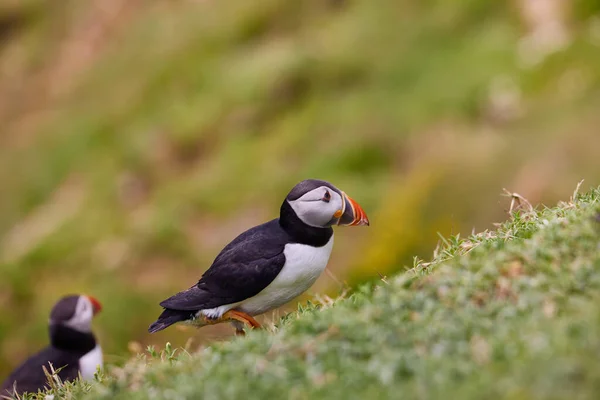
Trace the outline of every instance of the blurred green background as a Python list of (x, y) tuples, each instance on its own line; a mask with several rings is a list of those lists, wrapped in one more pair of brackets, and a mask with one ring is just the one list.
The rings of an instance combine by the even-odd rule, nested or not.
[[(145, 330), (160, 312), (157, 302), (197, 281), (221, 248), (243, 230), (277, 216), (280, 203), (293, 184), (310, 177), (329, 180), (358, 200), (370, 216), (372, 227), (338, 230), (330, 267), (334, 276), (351, 286), (405, 269), (415, 255), (428, 259), (441, 234), (471, 233), (504, 219), (509, 202), (499, 195), (505, 186), (537, 204), (567, 199), (580, 179), (586, 179), (584, 189), (600, 183), (600, 2), (593, 0), (442, 1), (438, 0), (310, 0), (306, 1), (120, 0), (3, 0), (0, 4), (0, 330), (0, 377), (47, 342), (47, 317), (54, 302), (65, 293), (82, 292), (96, 296), (106, 308), (94, 324), (109, 362), (121, 362), (148, 343), (184, 345), (191, 336), (195, 345), (232, 334), (229, 326), (182, 330), (173, 328), (150, 337)], [(325, 274), (310, 293), (339, 294), (340, 283)]]

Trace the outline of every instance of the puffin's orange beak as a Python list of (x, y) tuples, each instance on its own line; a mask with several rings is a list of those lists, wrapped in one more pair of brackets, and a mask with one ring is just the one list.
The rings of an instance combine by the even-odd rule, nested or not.
[(365, 212), (359, 204), (345, 193), (342, 191), (344, 203), (344, 209), (342, 215), (338, 221), (338, 225), (349, 226), (357, 226), (364, 225), (368, 226), (369, 222), (368, 218)]
[(85, 296), (88, 298), (92, 305), (93, 309), (93, 314), (95, 315), (101, 311), (102, 310), (102, 306), (100, 302), (95, 298), (91, 296)]

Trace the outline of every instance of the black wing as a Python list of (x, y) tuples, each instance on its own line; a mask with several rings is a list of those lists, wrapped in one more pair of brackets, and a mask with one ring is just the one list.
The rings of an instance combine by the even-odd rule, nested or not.
[(171, 297), (159, 304), (165, 308), (175, 310), (198, 310), (216, 307), (241, 301), (256, 295), (271, 283), (280, 272), (285, 262), (284, 249), (288, 239), (287, 233), (280, 226), (276, 219), (244, 232), (224, 248), (196, 285)]
[(13, 394), (13, 388), (16, 382), (17, 393), (21, 394), (25, 392), (35, 393), (39, 390), (44, 390), (48, 387), (47, 382), (47, 378), (43, 371), (43, 365), (50, 372), (49, 362), (55, 370), (62, 368), (57, 375), (64, 381), (70, 381), (76, 379), (79, 373), (79, 357), (75, 354), (59, 350), (49, 346), (27, 360), (15, 370), (11, 374), (3, 383), (0, 391), (0, 395)]

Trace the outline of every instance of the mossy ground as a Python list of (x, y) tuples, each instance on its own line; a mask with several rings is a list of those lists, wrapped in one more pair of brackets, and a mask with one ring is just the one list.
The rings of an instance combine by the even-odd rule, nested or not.
[(600, 232), (600, 188), (551, 208), (517, 211), (495, 230), (474, 234), (467, 238), (451, 237), (439, 248), (431, 262), (416, 261), (412, 269), (329, 303), (304, 307), (282, 319), (277, 326), (265, 331), (252, 331), (245, 337), (210, 345), (193, 354), (169, 346), (158, 354), (152, 350), (121, 367), (108, 368), (97, 383), (57, 385), (54, 394), (69, 398), (108, 399), (254, 399), (277, 398), (306, 399), (368, 398), (553, 399), (595, 399), (600, 389)]

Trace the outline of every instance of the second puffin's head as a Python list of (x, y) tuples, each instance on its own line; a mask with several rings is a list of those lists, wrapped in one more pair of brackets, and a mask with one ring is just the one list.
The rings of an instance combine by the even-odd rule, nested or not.
[(362, 225), (369, 225), (369, 221), (366, 214), (359, 204), (343, 192), (328, 182), (321, 180), (309, 179), (299, 183), (290, 191), (285, 200), (291, 207), (294, 212), (301, 221), (310, 226), (323, 228), (335, 225), (351, 226)]
[(50, 325), (60, 325), (68, 327), (80, 332), (91, 332), (91, 323), (93, 318), (102, 308), (100, 303), (94, 298), (90, 296), (80, 295), (69, 295), (64, 297), (56, 303), (51, 312), (50, 317)]

